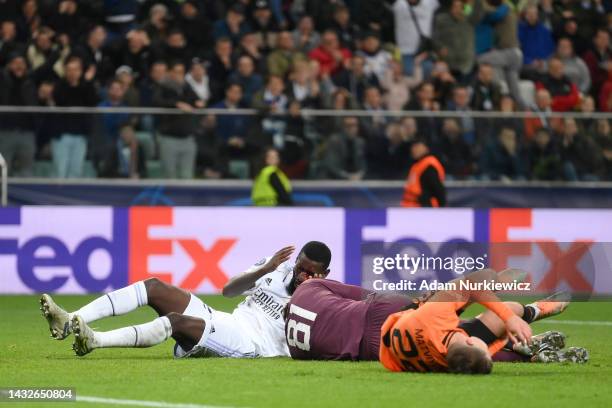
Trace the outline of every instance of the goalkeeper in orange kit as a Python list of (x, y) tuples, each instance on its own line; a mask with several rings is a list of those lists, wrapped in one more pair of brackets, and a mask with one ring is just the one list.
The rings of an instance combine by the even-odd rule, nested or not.
[[(515, 345), (515, 349), (528, 349), (532, 339), (530, 327), (523, 314), (536, 308), (540, 319), (558, 313), (566, 307), (568, 302), (546, 301), (537, 302), (528, 308), (514, 302), (504, 303), (491, 291), (457, 290), (437, 292), (417, 309), (403, 311), (389, 316), (383, 325), (381, 331), (380, 362), (391, 371), (446, 372), (473, 374), (489, 374), (492, 369), (492, 356), (508, 344), (508, 338)], [(471, 274), (463, 278), (471, 284), (486, 281), (503, 281), (503, 277), (492, 270), (486, 269)], [(480, 303), (489, 310), (470, 322), (460, 321), (459, 314), (473, 302)], [(489, 341), (485, 342), (481, 333), (476, 336), (474, 332), (479, 330), (488, 333)], [(577, 359), (589, 359), (587, 354)]]

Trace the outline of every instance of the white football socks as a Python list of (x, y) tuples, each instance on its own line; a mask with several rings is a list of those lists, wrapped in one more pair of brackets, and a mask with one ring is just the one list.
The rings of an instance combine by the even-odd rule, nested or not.
[(93, 344), (94, 348), (119, 347), (150, 347), (161, 343), (167, 340), (172, 334), (172, 328), (169, 319), (164, 316), (155, 319), (151, 322), (139, 325), (131, 326), (126, 327), (106, 332), (95, 332)]
[(121, 315), (129, 312), (141, 306), (147, 305), (148, 299), (144, 281), (140, 281), (131, 285), (109, 293), (98, 298), (74, 312), (69, 314), (71, 319), (75, 315), (79, 315), (87, 324), (105, 317)]

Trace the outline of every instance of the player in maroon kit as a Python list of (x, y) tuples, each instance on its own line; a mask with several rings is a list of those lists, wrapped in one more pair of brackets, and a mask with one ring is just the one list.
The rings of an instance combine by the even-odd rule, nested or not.
[[(379, 360), (381, 326), (390, 315), (404, 310), (415, 309), (433, 293), (429, 293), (421, 298), (415, 299), (402, 295), (375, 292), (327, 279), (308, 279), (297, 288), (285, 310), (285, 332), (291, 358), (307, 360)], [(561, 313), (567, 306), (569, 302), (551, 297), (525, 306), (511, 301), (511, 309), (528, 323)], [(472, 336), (478, 337), (489, 345), (498, 338), (486, 325), (488, 319), (480, 320), (476, 318), (462, 322), (460, 327)], [(564, 335), (557, 332), (547, 332), (546, 336), (536, 337), (536, 346), (546, 342), (557, 348), (563, 348)], [(524, 360), (523, 356), (511, 352), (506, 354), (502, 353), (493, 360), (514, 361)], [(521, 352), (527, 355), (532, 355), (536, 352), (532, 349)], [(506, 273), (514, 273), (513, 269)]]

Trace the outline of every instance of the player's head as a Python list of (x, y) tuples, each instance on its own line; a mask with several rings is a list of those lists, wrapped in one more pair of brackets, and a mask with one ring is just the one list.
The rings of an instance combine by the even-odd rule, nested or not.
[(447, 359), (448, 367), (450, 372), (460, 374), (490, 374), (492, 370), (492, 360), (488, 352), (488, 347), (480, 338), (474, 337), (465, 337), (465, 339), (454, 343), (448, 348)]
[(303, 246), (298, 255), (296, 261), (293, 271), (293, 278), (292, 283), (293, 289), (297, 288), (300, 284), (314, 276), (326, 276), (329, 272), (328, 268), (331, 260), (331, 251), (327, 245), (318, 241), (310, 241)]

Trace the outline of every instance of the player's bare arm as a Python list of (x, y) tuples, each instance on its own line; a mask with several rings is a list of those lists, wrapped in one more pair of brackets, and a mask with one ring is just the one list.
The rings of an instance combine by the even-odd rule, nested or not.
[[(528, 323), (523, 320), (512, 311), (507, 305), (503, 303), (495, 293), (489, 290), (467, 290), (447, 291), (440, 291), (433, 296), (430, 301), (462, 301), (467, 302), (466, 306), (474, 302), (479, 303), (486, 307), (498, 316), (504, 323), (508, 337), (515, 343), (529, 343), (532, 335), (532, 331)], [(482, 269), (460, 278), (470, 284), (466, 287), (474, 287), (474, 284), (487, 281), (499, 282), (504, 281), (507, 277), (502, 276), (492, 269)]]
[(278, 251), (264, 264), (257, 270), (250, 272), (246, 272), (231, 279), (224, 287), (222, 291), (223, 296), (228, 297), (233, 297), (238, 296), (254, 286), (256, 281), (265, 275), (277, 269), (280, 265), (288, 260), (296, 248), (293, 246), (287, 246)]

